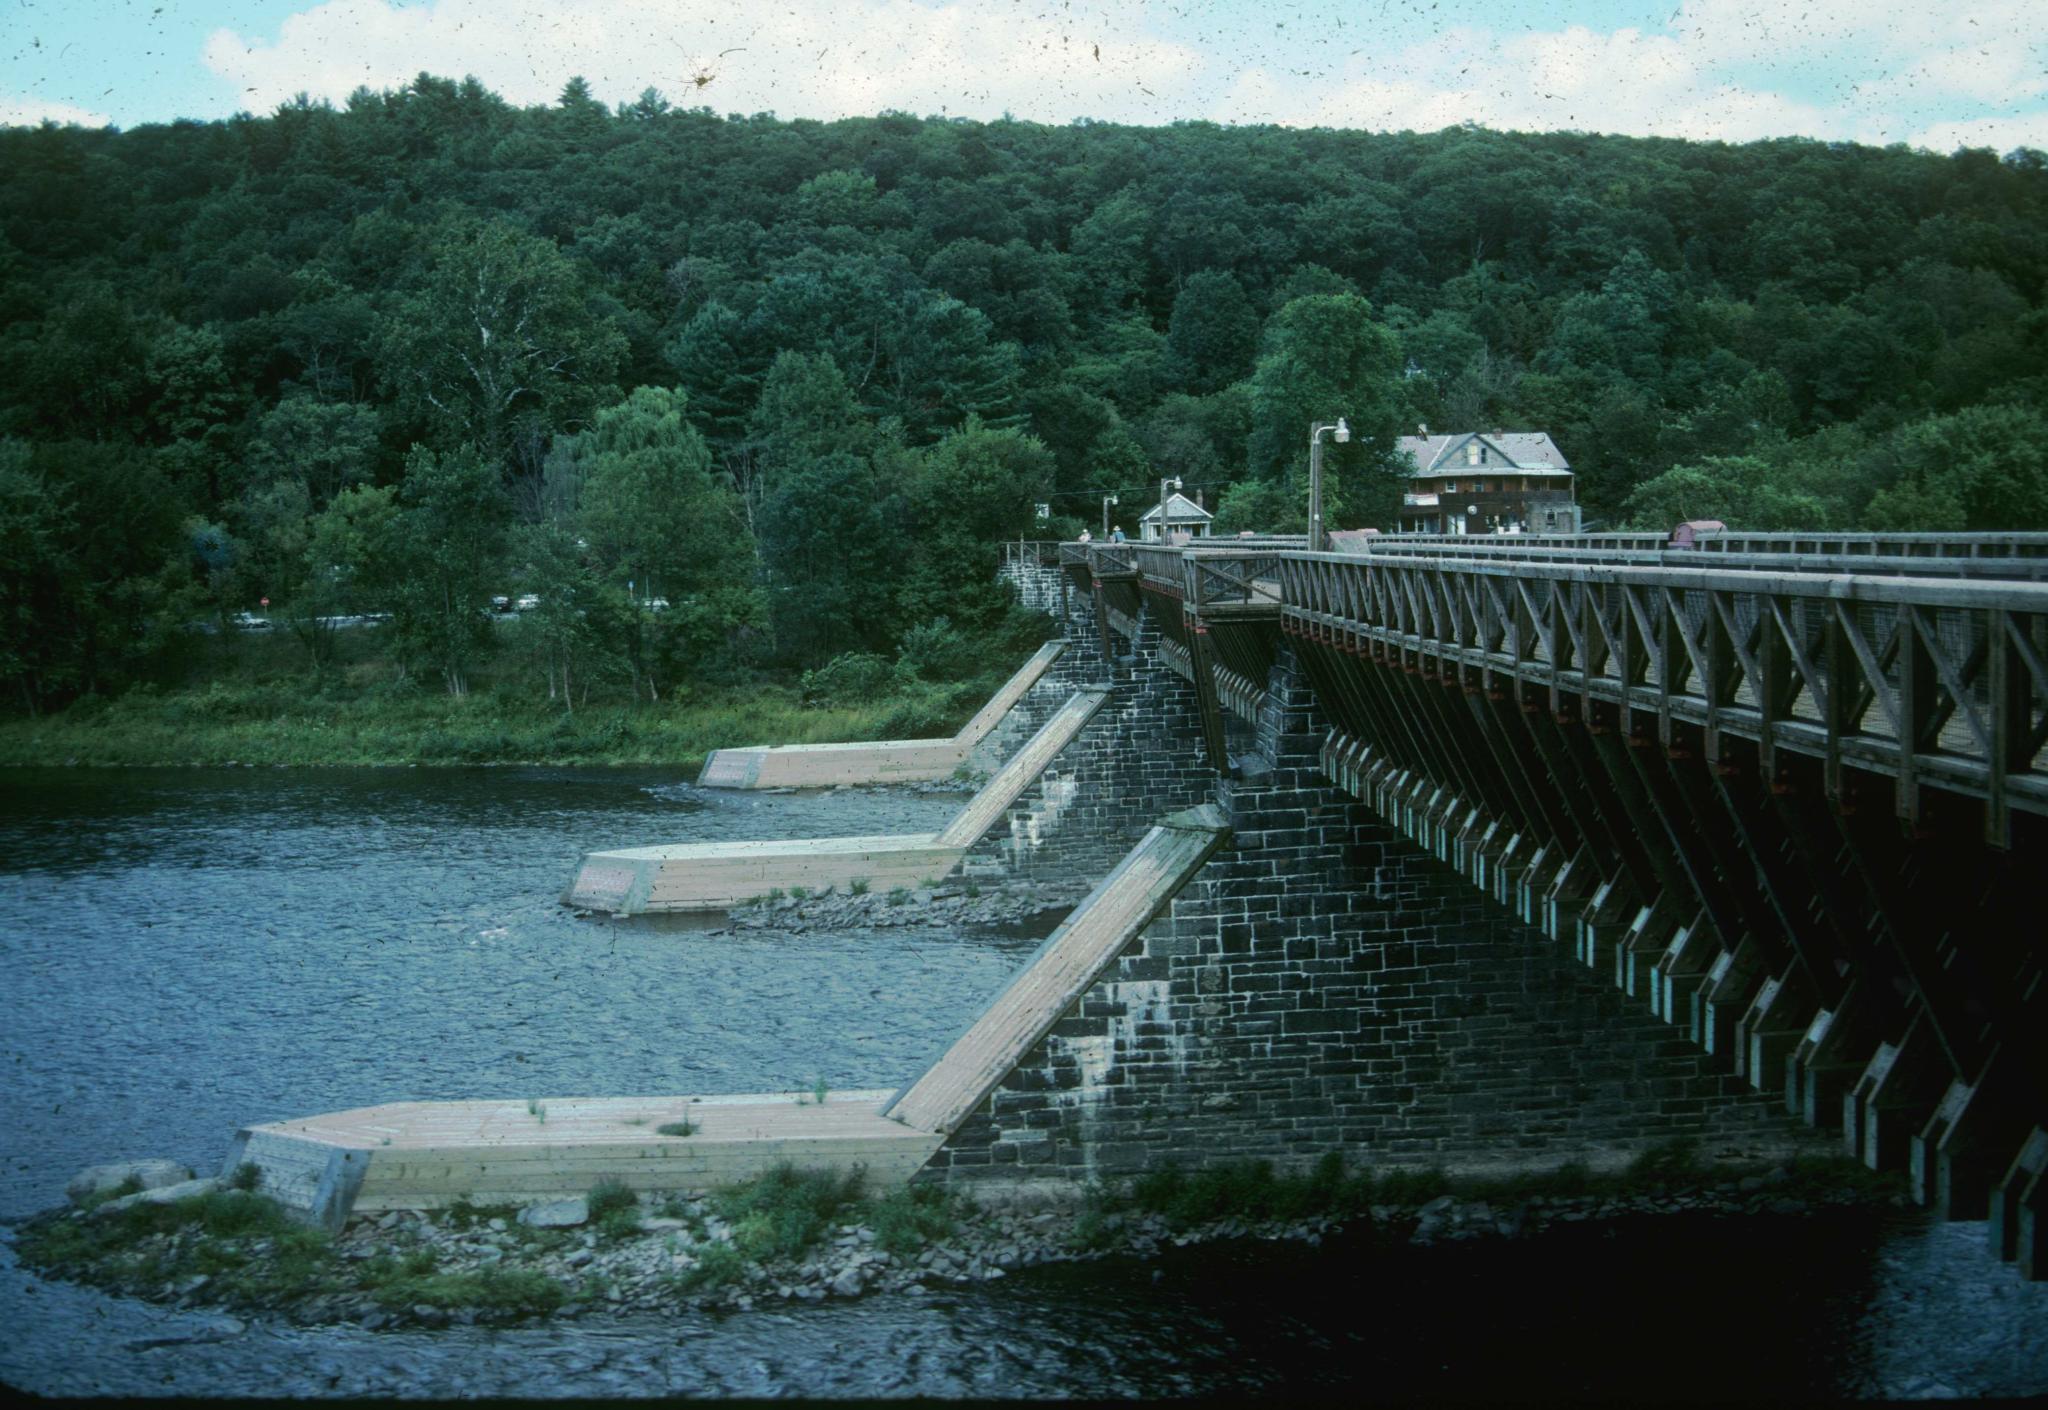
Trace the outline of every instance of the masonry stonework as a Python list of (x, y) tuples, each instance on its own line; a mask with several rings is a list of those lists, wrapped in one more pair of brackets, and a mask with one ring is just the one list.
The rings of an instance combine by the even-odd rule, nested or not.
[[(1284, 649), (1239, 778), (1213, 784), (1233, 823), (1233, 839), (962, 1125), (928, 1167), (928, 1178), (1013, 1181), (1106, 1176), (1256, 1157), (1298, 1167), (1336, 1150), (1355, 1166), (1542, 1167), (1580, 1158), (1604, 1165), (1670, 1137), (1699, 1136), (1708, 1150), (1780, 1151), (1798, 1138), (1785, 1114), (1533, 930), (1518, 923), (1320, 774), (1315, 755), (1327, 731)], [(1169, 701), (1199, 758), (1191, 687), (1154, 665), (1150, 696), (1119, 699), (1117, 737), (1131, 749), (1159, 733), (1158, 718), (1141, 713)], [(1148, 780), (1177, 793), (1188, 778)], [(1167, 810), (1151, 796), (1149, 821)]]
[(1108, 688), (1111, 696), (1096, 716), (964, 860), (966, 876), (1002, 874), (1051, 879), (1100, 878), (1130, 850), (1160, 816), (1210, 799), (1214, 776), (1204, 755), (1194, 688), (1168, 671), (1138, 667), (1156, 651), (1158, 628), (1141, 613), (1135, 653), (1106, 666), (1095, 641), (1092, 617), (1086, 621), (1086, 637), (1072, 643), (1049, 676), (1064, 671), (1067, 677), (1050, 688), (1060, 698), (1083, 685)]

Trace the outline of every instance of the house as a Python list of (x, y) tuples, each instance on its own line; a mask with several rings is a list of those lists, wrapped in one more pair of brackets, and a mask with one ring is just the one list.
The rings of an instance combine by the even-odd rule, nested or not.
[[(1206, 537), (1210, 535), (1213, 515), (1199, 504), (1176, 492), (1171, 495), (1166, 504), (1167, 528), (1174, 533), (1187, 533), (1195, 537)], [(1141, 516), (1139, 522), (1141, 539), (1148, 541), (1160, 539), (1160, 507), (1155, 504)]]
[(1422, 425), (1416, 435), (1398, 438), (1397, 448), (1411, 463), (1401, 513), (1402, 533), (1577, 533), (1580, 521), (1571, 468), (1547, 433), (1495, 431), (1434, 434)]

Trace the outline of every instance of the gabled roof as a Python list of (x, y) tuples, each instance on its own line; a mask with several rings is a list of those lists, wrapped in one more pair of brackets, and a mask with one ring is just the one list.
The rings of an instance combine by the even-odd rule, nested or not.
[[(1212, 520), (1214, 515), (1176, 491), (1169, 498), (1167, 508), (1169, 522), (1187, 521), (1204, 522)], [(1155, 504), (1140, 517), (1139, 523), (1156, 522), (1160, 516), (1159, 506)]]
[(1409, 456), (1415, 467), (1409, 474), (1424, 474), (1463, 467), (1463, 451), (1466, 444), (1475, 438), (1506, 459), (1507, 467), (1535, 471), (1569, 472), (1570, 466), (1546, 432), (1505, 432), (1487, 433), (1465, 432), (1397, 438), (1397, 450)]

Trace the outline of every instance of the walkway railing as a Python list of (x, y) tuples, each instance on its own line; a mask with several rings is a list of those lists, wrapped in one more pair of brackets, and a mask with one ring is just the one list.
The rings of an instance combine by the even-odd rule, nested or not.
[[(2048, 815), (2048, 534), (1945, 535), (1723, 535), (1694, 550), (1668, 550), (1661, 535), (1377, 537), (1361, 553), (1303, 553), (1295, 540), (1201, 540), (1181, 548), (1150, 544), (1060, 544), (1057, 559), (1101, 582), (1110, 578), (1179, 602), (1189, 622), (1161, 623), (1176, 644), (1192, 640), (1180, 628), (1278, 621), (1282, 630), (1358, 652), (1440, 663), (1480, 685), (1501, 676), (1616, 704), (1625, 722), (1650, 715), (1666, 737), (1674, 720), (1704, 727), (1711, 753), (1721, 733), (1757, 741), (1767, 767), (1778, 748), (1823, 758), (1831, 790), (1847, 765), (1895, 777), (1898, 811), (1913, 817), (1922, 783), (1986, 801), (1988, 827), (2001, 830), (2010, 807)], [(1098, 614), (1106, 628), (1129, 634), (1137, 600), (1120, 596)]]
[(1279, 563), (1284, 631), (1350, 650), (1433, 658), (1482, 683), (1499, 674), (1616, 703), (1623, 709), (1704, 726), (1710, 754), (1720, 731), (1758, 741), (1767, 763), (1774, 747), (1823, 757), (1832, 789), (1845, 761), (1896, 777), (1901, 814), (1911, 814), (1922, 781), (1985, 800), (1998, 824), (2008, 806), (2048, 814), (2048, 778), (2040, 764), (2048, 733), (2048, 583), (1759, 571), (1721, 568), (1558, 563), (1521, 559), (1292, 554)]

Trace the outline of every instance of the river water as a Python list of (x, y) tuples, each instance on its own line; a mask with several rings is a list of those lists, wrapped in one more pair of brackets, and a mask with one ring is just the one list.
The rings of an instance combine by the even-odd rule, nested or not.
[[(928, 929), (703, 934), (576, 918), (555, 900), (584, 850), (655, 842), (935, 830), (960, 800), (890, 791), (758, 796), (701, 793), (659, 771), (527, 769), (12, 771), (0, 787), (0, 1221), (51, 1206), (76, 1168), (104, 1160), (166, 1155), (212, 1172), (238, 1125), (401, 1099), (652, 1094), (893, 1086), (919, 1070), (1037, 946), (1032, 935)], [(0, 1249), (0, 1381), (46, 1394), (534, 1396), (1123, 1396), (1287, 1394), (1603, 1398), (2012, 1395), (2048, 1391), (2048, 1292), (1984, 1257), (1982, 1225), (1936, 1225), (1909, 1215), (1572, 1226), (1531, 1240), (1412, 1249), (1360, 1236), (1312, 1248), (1247, 1243), (1041, 1269), (968, 1289), (711, 1315), (382, 1333), (240, 1324), (32, 1280)]]

